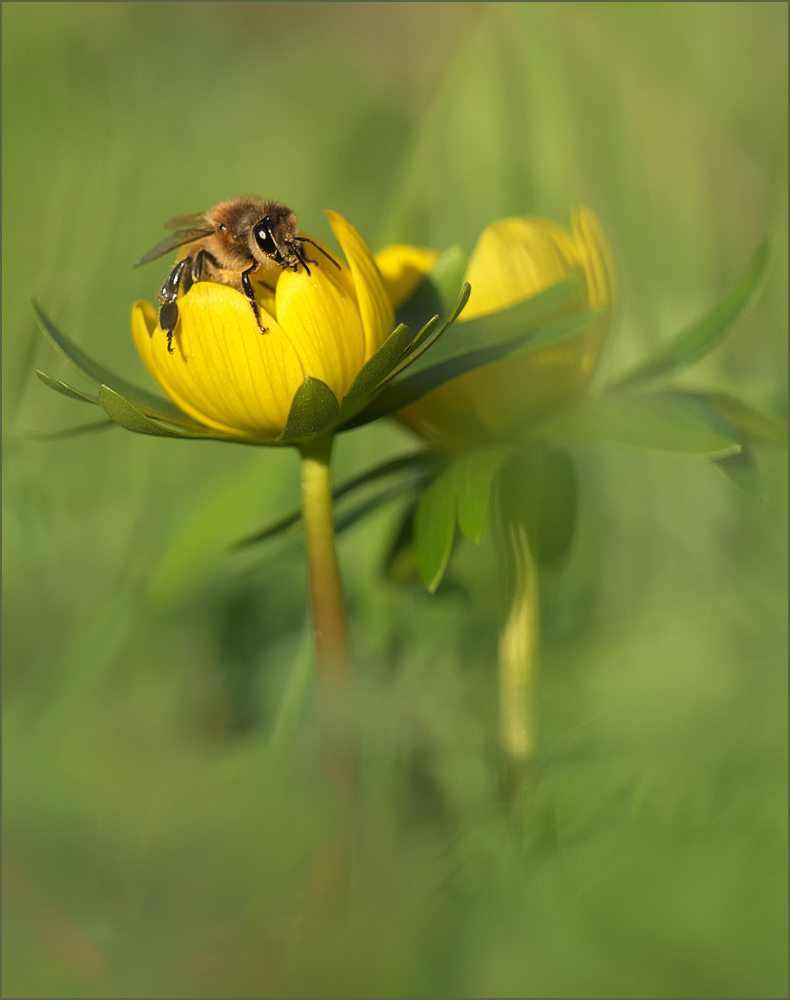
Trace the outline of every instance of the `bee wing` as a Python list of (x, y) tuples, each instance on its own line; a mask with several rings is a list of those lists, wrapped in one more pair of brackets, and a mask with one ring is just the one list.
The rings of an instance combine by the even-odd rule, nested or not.
[(183, 229), (174, 232), (144, 255), (133, 267), (139, 267), (167, 254), (181, 246), (201, 239), (213, 234), (216, 230), (212, 227), (204, 228)]
[(206, 218), (204, 213), (194, 213), (171, 218), (165, 223), (163, 228), (168, 229), (193, 228), (206, 224)]

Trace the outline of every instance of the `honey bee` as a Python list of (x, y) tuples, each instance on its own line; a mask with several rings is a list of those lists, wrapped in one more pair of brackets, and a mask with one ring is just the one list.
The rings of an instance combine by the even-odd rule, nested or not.
[(263, 265), (272, 264), (297, 271), (300, 265), (310, 274), (309, 263), (318, 263), (305, 257), (303, 244), (310, 243), (339, 268), (339, 264), (311, 239), (301, 236), (295, 214), (291, 209), (274, 201), (250, 196), (224, 200), (206, 212), (172, 218), (164, 226), (175, 231), (142, 257), (134, 266), (139, 267), (184, 246), (192, 245), (188, 254), (176, 262), (159, 293), (159, 326), (167, 333), (168, 351), (173, 354), (172, 337), (178, 321), (177, 297), (180, 289), (185, 292), (196, 282), (207, 280), (229, 285), (247, 297), (261, 333), (268, 332), (262, 323), (249, 276)]

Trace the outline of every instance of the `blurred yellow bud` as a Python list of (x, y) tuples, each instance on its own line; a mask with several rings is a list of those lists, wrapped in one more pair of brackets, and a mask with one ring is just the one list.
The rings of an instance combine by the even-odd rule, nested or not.
[[(471, 297), (458, 323), (506, 309), (568, 278), (577, 277), (580, 289), (573, 302), (548, 318), (547, 322), (590, 309), (602, 312), (584, 331), (558, 343), (484, 366), (446, 383), (399, 412), (396, 417), (413, 430), (445, 447), (455, 449), (501, 440), (525, 426), (561, 410), (585, 393), (609, 329), (614, 288), (614, 277), (609, 246), (595, 214), (584, 208), (571, 211), (571, 230), (550, 221), (536, 218), (514, 218), (497, 221), (483, 231), (470, 260), (465, 279), (471, 284)], [(376, 256), (382, 276), (396, 306), (405, 300), (436, 260), (432, 251), (396, 246), (386, 248)]]
[(131, 312), (134, 341), (145, 365), (168, 396), (182, 411), (209, 428), (256, 441), (270, 441), (284, 430), (294, 396), (307, 375), (322, 380), (340, 401), (362, 368), (387, 339), (394, 326), (393, 308), (370, 249), (355, 228), (339, 214), (329, 211), (326, 215), (347, 260), (338, 267), (318, 253), (319, 260), (310, 262), (310, 275), (304, 269), (267, 272), (267, 280), (277, 280), (274, 293), (254, 281), (261, 321), (267, 332), (261, 334), (246, 296), (227, 286), (206, 281), (196, 283), (178, 299), (179, 320), (173, 339), (174, 354), (168, 354), (166, 334), (159, 328), (157, 311), (148, 302), (136, 302)]

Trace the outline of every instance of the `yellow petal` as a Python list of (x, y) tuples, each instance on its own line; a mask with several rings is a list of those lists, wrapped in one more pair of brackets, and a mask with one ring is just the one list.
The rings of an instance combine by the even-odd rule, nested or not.
[(334, 234), (341, 246), (348, 262), (353, 278), (365, 342), (366, 360), (374, 354), (394, 329), (394, 310), (369, 247), (355, 228), (339, 213), (329, 210), (326, 213)]
[(506, 308), (568, 277), (577, 276), (581, 289), (574, 301), (555, 315), (569, 315), (581, 309), (601, 309), (601, 315), (582, 332), (560, 343), (482, 367), (444, 385), (398, 414), (398, 419), (421, 434), (449, 448), (458, 449), (505, 438), (517, 430), (557, 412), (585, 394), (609, 328), (614, 287), (614, 271), (606, 238), (595, 216), (585, 208), (571, 213), (572, 231), (542, 219), (506, 219), (485, 229), (473, 254), (467, 274), (473, 291), (461, 321)]
[(587, 285), (589, 306), (594, 309), (605, 308), (611, 305), (615, 296), (614, 267), (610, 248), (601, 226), (594, 214), (586, 208), (571, 211), (572, 226), (578, 259), (584, 270)]
[(142, 357), (154, 377), (171, 399), (187, 413), (212, 428), (258, 440), (270, 439), (284, 428), (293, 397), (306, 372), (288, 338), (274, 319), (261, 308), (261, 319), (268, 332), (260, 333), (248, 300), (229, 286), (200, 281), (178, 300), (179, 320), (173, 339), (174, 354), (167, 353), (167, 337), (157, 325), (150, 329), (155, 312), (146, 304), (137, 304), (133, 311), (133, 333)]
[(304, 269), (283, 272), (277, 284), (276, 299), (278, 321), (294, 351), (298, 356), (305, 374), (323, 380), (339, 400), (343, 397), (368, 357), (359, 309), (348, 270), (341, 264), (340, 270), (328, 259), (313, 260), (323, 255), (313, 252), (309, 264), (310, 274)]
[(462, 315), (462, 321), (499, 311), (531, 297), (576, 273), (579, 269), (574, 241), (568, 230), (548, 220), (529, 218), (512, 218), (498, 221), (487, 227), (481, 235), (470, 260), (467, 277), (472, 289), (469, 301)]
[(386, 291), (395, 309), (406, 301), (421, 281), (433, 268), (438, 257), (438, 252), (431, 249), (399, 244), (394, 244), (384, 248), (375, 254), (375, 259)]

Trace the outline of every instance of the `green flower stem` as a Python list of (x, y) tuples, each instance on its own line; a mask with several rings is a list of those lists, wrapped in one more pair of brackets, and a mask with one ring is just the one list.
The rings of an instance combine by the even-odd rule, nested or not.
[(505, 621), (500, 633), (499, 654), (500, 737), (511, 779), (518, 785), (534, 753), (536, 744), (535, 689), (539, 633), (538, 575), (524, 526), (518, 522), (509, 526), (508, 543), (508, 591), (509, 601)]
[(334, 528), (332, 516), (332, 488), (330, 462), (333, 439), (331, 435), (312, 439), (302, 444), (302, 504), (309, 575), (312, 613), (319, 679), (333, 687), (348, 680), (351, 669), (351, 657), (349, 635), (335, 546)]
[(350, 881), (351, 833), (357, 780), (356, 753), (350, 727), (351, 678), (352, 662), (348, 626), (336, 552), (332, 507), (331, 454), (333, 438), (329, 435), (302, 442), (302, 509), (309, 577), (318, 684), (317, 701), (320, 728), (321, 766), (339, 797), (341, 809), (339, 827), (319, 849), (313, 860), (308, 899), (308, 917), (322, 924), (331, 919), (345, 901)]

